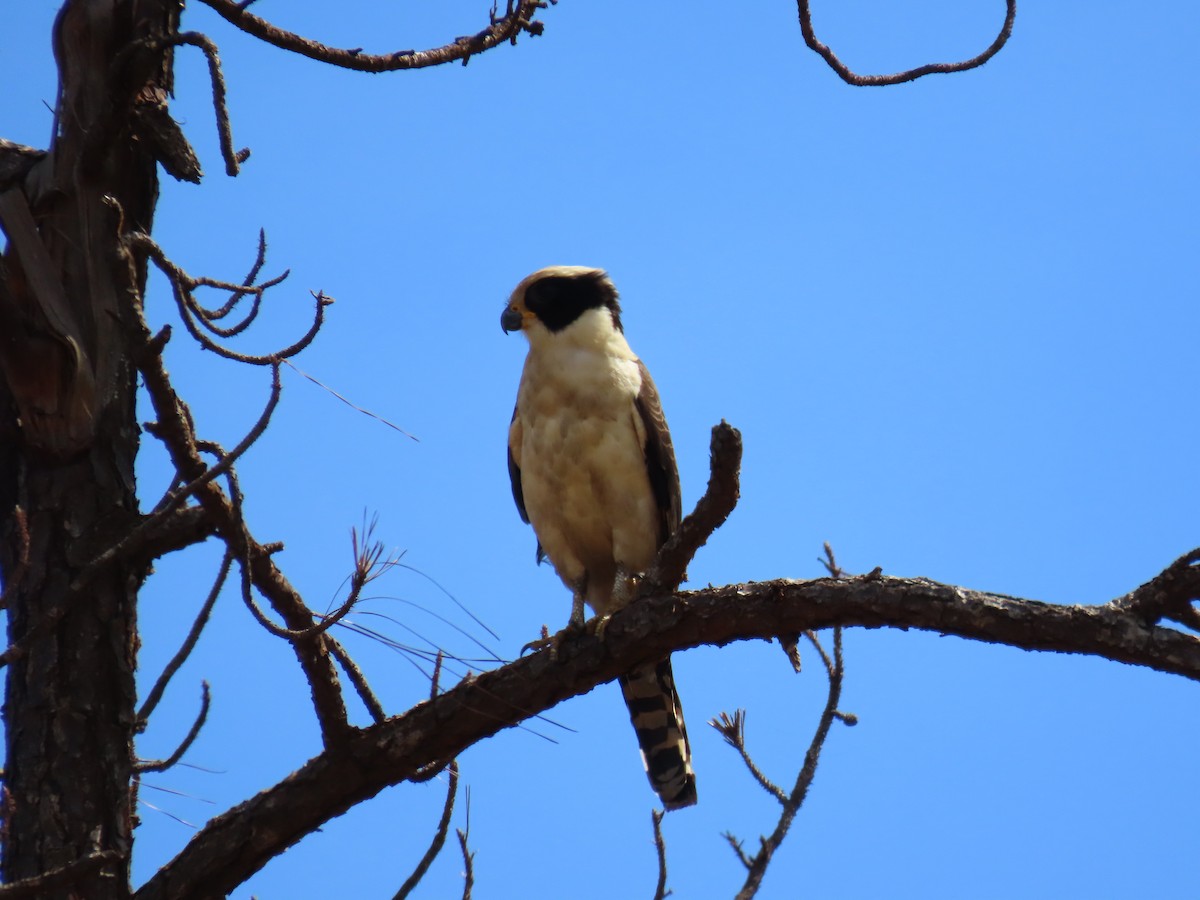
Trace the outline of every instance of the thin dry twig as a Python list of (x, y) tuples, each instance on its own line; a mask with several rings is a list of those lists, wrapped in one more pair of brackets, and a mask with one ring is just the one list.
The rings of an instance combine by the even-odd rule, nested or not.
[(658, 872), (654, 900), (663, 900), (672, 893), (666, 886), (667, 880), (666, 846), (662, 833), (661, 824), (665, 814), (665, 810), (652, 810), (652, 825), (657, 858)]
[(474, 869), (473, 865), (474, 855), (468, 848), (468, 841), (470, 825), (470, 791), (469, 786), (466, 791), (466, 819), (464, 829), (456, 829), (464, 864), (464, 881), (463, 900), (471, 900), (474, 881)]
[[(741, 849), (741, 844), (729, 834), (727, 838), (748, 870), (745, 882), (736, 896), (738, 900), (748, 900), (756, 895), (773, 857), (785, 838), (796, 815), (803, 804), (815, 775), (818, 762), (833, 721), (839, 719), (853, 725), (837, 708), (840, 697), (844, 668), (842, 652), (842, 629), (836, 626), (833, 630), (833, 657), (826, 652), (815, 633), (806, 630), (806, 635), (816, 648), (826, 666), (828, 677), (828, 691), (826, 703), (792, 790), (786, 795), (773, 793), (782, 808), (778, 822), (771, 835), (760, 838), (760, 848), (753, 857), (748, 857)], [(753, 774), (756, 770), (747, 756), (743, 754)], [(738, 745), (726, 735), (731, 744)], [(765, 781), (756, 775), (761, 784)]]
[(436, 699), (439, 689), (439, 682), (445, 656), (444, 651), (439, 648), (436, 653), (433, 672), (430, 679), (430, 700)]
[(422, 68), (460, 61), (465, 65), (471, 57), (506, 42), (515, 44), (522, 31), (536, 37), (543, 32), (543, 24), (533, 18), (537, 11), (558, 2), (551, 0), (507, 0), (505, 16), (496, 18), (494, 6), (489, 26), (473, 36), (460, 37), (441, 47), (421, 51), (403, 50), (385, 54), (367, 54), (360, 48), (345, 49), (333, 48), (278, 27), (246, 11), (249, 2), (230, 0), (202, 0), (222, 17), (239, 29), (277, 47), (329, 64), (349, 69), (371, 73)]
[(137, 714), (136, 732), (143, 732), (148, 724), (149, 717), (159, 703), (168, 684), (186, 660), (196, 645), (203, 630), (208, 622), (218, 596), (226, 580), (233, 561), (233, 556), (227, 549), (215, 580), (182, 645), (166, 666), (152, 687)]
[(827, 541), (823, 543), (824, 554), (824, 558), (818, 558), (818, 562), (823, 566), (831, 577), (836, 579), (844, 577), (846, 573), (837, 563), (830, 543)]
[[(243, 290), (234, 291), (222, 306), (210, 309), (198, 305), (202, 318), (210, 322), (224, 318), (234, 310), (239, 302), (247, 296), (260, 297), (266, 286), (264, 284), (258, 292)], [(250, 270), (241, 283), (242, 287), (249, 288), (253, 286), (265, 263), (267, 247), (265, 229), (260, 228), (256, 256)], [(246, 315), (240, 325), (236, 327), (236, 331), (214, 332), (226, 336), (245, 330), (257, 315), (257, 302), (255, 309)], [(286, 277), (290, 270), (285, 270), (284, 274), (276, 278), (276, 283)]]
[(244, 354), (219, 344), (207, 336), (202, 329), (206, 329), (216, 334), (236, 333), (239, 329), (220, 329), (210, 323), (212, 312), (197, 302), (192, 293), (197, 287), (208, 287), (240, 294), (261, 295), (288, 277), (288, 271), (259, 285), (236, 284), (211, 278), (192, 276), (171, 260), (153, 239), (143, 232), (128, 232), (123, 238), (127, 247), (142, 250), (168, 279), (182, 320), (190, 335), (204, 348), (224, 358), (250, 365), (277, 366), (280, 362), (298, 354), (311, 344), (324, 322), (325, 308), (335, 301), (320, 291), (310, 292), (316, 302), (313, 320), (307, 332), (291, 345), (270, 354), (260, 355)]
[(394, 896), (393, 900), (404, 900), (424, 877), (435, 858), (440, 854), (447, 836), (457, 790), (459, 771), (457, 761), (451, 761), (449, 768), (447, 794), (442, 813), (431, 844), (417, 866)]
[(138, 762), (134, 767), (134, 771), (139, 774), (149, 772), (162, 772), (176, 765), (193, 743), (206, 721), (210, 706), (210, 687), (208, 681), (202, 681), (202, 701), (200, 710), (190, 730), (173, 753), (167, 758), (163, 760)]
[(242, 592), (244, 601), (256, 619), (273, 635), (293, 641), (313, 638), (324, 633), (344, 618), (358, 602), (363, 588), (398, 564), (400, 555), (384, 558), (384, 548), (381, 542), (369, 542), (376, 522), (372, 522), (366, 528), (361, 542), (357, 530), (352, 529), (351, 533), (355, 567), (350, 579), (350, 589), (346, 600), (332, 613), (319, 616), (320, 621), (302, 629), (283, 628), (271, 622), (254, 601), (251, 589), (252, 581), (249, 565), (243, 565)]
[(1016, 13), (1016, 0), (1006, 0), (1006, 16), (999, 34), (989, 47), (978, 55), (967, 60), (955, 63), (932, 63), (890, 75), (859, 75), (848, 68), (829, 47), (816, 38), (811, 19), (810, 0), (797, 0), (798, 11), (802, 33), (807, 46), (821, 56), (843, 81), (854, 86), (886, 86), (912, 81), (927, 75), (961, 72), (981, 66), (998, 53), (1007, 42), (1011, 35)]
[(359, 697), (374, 721), (378, 723), (383, 721), (387, 718), (387, 714), (378, 698), (371, 688), (360, 668), (342, 645), (334, 638), (327, 634), (323, 637), (331, 654), (346, 674)]
[(718, 731), (729, 745), (736, 749), (755, 781), (769, 794), (782, 804), (787, 803), (787, 796), (782, 789), (769, 780), (752, 759), (746, 747), (744, 732), (746, 713), (744, 709), (738, 708), (731, 717), (727, 712), (721, 712), (718, 717), (710, 720), (709, 724)]

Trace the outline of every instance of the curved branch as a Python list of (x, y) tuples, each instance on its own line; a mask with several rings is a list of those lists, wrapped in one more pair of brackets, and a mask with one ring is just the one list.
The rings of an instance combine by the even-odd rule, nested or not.
[(433, 862), (440, 853), (445, 843), (456, 796), (459, 772), (457, 762), (453, 760), (449, 766), (447, 794), (442, 813), (433, 838), (429, 847), (414, 870), (394, 896), (393, 900), (405, 900), (416, 886), (422, 881)]
[(643, 599), (612, 615), (602, 641), (587, 633), (561, 642), (556, 663), (544, 651), (475, 677), (393, 719), (348, 733), (345, 740), (322, 752), (282, 782), (209, 822), (180, 853), (137, 892), (138, 900), (201, 898), (226, 895), (277, 854), (334, 816), (387, 787), (412, 778), (425, 766), (458, 756), (468, 746), (645, 663), (687, 648), (834, 627), (919, 629), (1025, 649), (1091, 655), (1200, 680), (1200, 637), (1153, 625), (1113, 604), (1097, 606), (1059, 605), (969, 590), (928, 580), (872, 575), (841, 579), (787, 580), (735, 585)]
[(536, 36), (542, 34), (543, 24), (532, 19), (534, 15), (554, 0), (508, 0), (506, 14), (498, 19), (493, 15), (489, 26), (472, 36), (459, 38), (441, 47), (421, 51), (403, 50), (385, 54), (366, 54), (360, 48), (350, 49), (333, 48), (278, 27), (246, 11), (248, 3), (229, 0), (201, 0), (219, 15), (239, 29), (277, 47), (297, 53), (317, 61), (353, 70), (374, 73), (430, 67), (456, 61), (467, 63), (470, 57), (486, 51), (506, 41), (515, 44), (521, 31)]
[(797, 0), (798, 11), (802, 33), (807, 46), (823, 58), (834, 71), (847, 83), (854, 86), (886, 86), (912, 81), (927, 75), (960, 72), (981, 66), (997, 54), (1007, 42), (1011, 35), (1016, 13), (1016, 0), (1006, 0), (1006, 16), (998, 36), (986, 50), (971, 59), (955, 63), (934, 63), (888, 75), (859, 75), (848, 68), (831, 49), (816, 37), (811, 20), (810, 0)]
[(139, 774), (149, 772), (163, 772), (177, 764), (194, 742), (200, 731), (206, 722), (211, 700), (209, 683), (205, 680), (202, 684), (202, 700), (200, 710), (189, 731), (173, 753), (165, 759), (139, 762), (134, 766), (134, 771)]

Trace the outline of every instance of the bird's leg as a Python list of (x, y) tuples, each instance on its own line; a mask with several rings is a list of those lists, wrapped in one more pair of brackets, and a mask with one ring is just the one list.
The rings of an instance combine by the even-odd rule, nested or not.
[(615, 576), (609, 604), (603, 615), (598, 616), (595, 627), (595, 636), (602, 641), (609, 620), (612, 614), (628, 605), (635, 595), (638, 582), (638, 574), (622, 565), (618, 565)]
[(585, 621), (584, 603), (588, 579), (586, 571), (583, 576), (572, 586), (572, 606), (568, 623), (564, 629), (552, 636), (546, 636), (543, 628), (543, 637), (527, 644), (522, 648), (521, 655), (530, 650), (535, 652), (549, 647), (551, 659), (556, 661), (559, 648), (563, 641), (579, 634), (583, 630)]

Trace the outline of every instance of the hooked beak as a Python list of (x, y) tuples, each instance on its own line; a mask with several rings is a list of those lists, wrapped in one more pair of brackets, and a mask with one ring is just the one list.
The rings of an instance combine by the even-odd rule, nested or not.
[(523, 317), (519, 309), (512, 307), (507, 307), (502, 314), (500, 322), (502, 329), (505, 333), (521, 330), (523, 325)]

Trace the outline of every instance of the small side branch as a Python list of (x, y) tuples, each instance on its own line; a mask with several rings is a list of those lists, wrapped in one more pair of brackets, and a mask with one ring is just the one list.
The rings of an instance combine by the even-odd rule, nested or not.
[(1109, 605), (1115, 610), (1137, 617), (1148, 625), (1152, 625), (1165, 618), (1200, 632), (1200, 613), (1192, 604), (1200, 598), (1200, 548), (1196, 548), (1177, 559), (1161, 573), (1129, 594), (1112, 601)]
[(781, 804), (786, 804), (788, 799), (784, 791), (768, 779), (752, 759), (746, 747), (744, 732), (746, 713), (745, 709), (737, 709), (732, 716), (724, 712), (720, 713), (718, 718), (711, 719), (709, 724), (718, 731), (730, 746), (737, 750), (743, 762), (754, 779), (764, 790)]
[(470, 900), (470, 893), (475, 887), (475, 853), (467, 847), (467, 839), (470, 833), (469, 823), (466, 829), (456, 828), (454, 833), (458, 835), (458, 847), (462, 852), (462, 900)]
[(643, 597), (674, 591), (685, 577), (686, 568), (697, 551), (725, 521), (736, 505), (740, 495), (740, 467), (742, 452), (742, 441), (740, 431), (723, 421), (712, 429), (710, 445), (710, 478), (705, 492), (696, 506), (661, 549), (651, 571), (647, 574), (639, 591)]
[(386, 711), (370, 686), (361, 670), (340, 642), (326, 634), (325, 639), (330, 653), (345, 673), (375, 723), (383, 722), (387, 717)]
[[(224, 358), (251, 365), (274, 366), (304, 350), (315, 338), (324, 321), (325, 308), (334, 301), (320, 291), (312, 294), (316, 304), (313, 320), (307, 332), (291, 345), (267, 355), (243, 354), (221, 345), (205, 334), (205, 330), (220, 336), (233, 335), (244, 329), (258, 312), (257, 302), (267, 290), (278, 285), (288, 276), (288, 271), (259, 285), (237, 284), (210, 278), (191, 276), (169, 258), (159, 245), (148, 234), (132, 231), (123, 238), (129, 248), (142, 251), (160, 269), (170, 282), (181, 318), (190, 335), (204, 348)], [(234, 301), (244, 296), (252, 296), (257, 299), (245, 322), (230, 329), (221, 329), (211, 324), (211, 320), (221, 317), (229, 311), (223, 307), (216, 311), (205, 308), (194, 298), (193, 291), (198, 287), (208, 287), (232, 292)], [(265, 240), (260, 233), (260, 255), (265, 247)]]
[(667, 880), (666, 848), (661, 829), (661, 824), (665, 814), (664, 810), (653, 810), (652, 815), (652, 826), (658, 866), (658, 875), (654, 897), (654, 900), (663, 900), (672, 893), (666, 886)]
[(826, 667), (829, 683), (826, 703), (791, 792), (785, 795), (760, 773), (745, 750), (740, 727), (736, 733), (737, 743), (717, 722), (713, 723), (729, 742), (737, 748), (757, 781), (775, 797), (782, 807), (779, 820), (771, 835), (761, 838), (759, 851), (751, 858), (741, 850), (741, 845), (730, 835), (725, 835), (747, 869), (747, 876), (742, 888), (736, 896), (737, 900), (748, 900), (757, 894), (774, 854), (781, 845), (806, 797), (815, 775), (818, 762), (833, 721), (839, 719), (850, 725), (858, 721), (851, 716), (841, 714), (838, 709), (844, 670), (842, 654), (842, 629), (836, 626), (833, 630), (833, 653), (831, 658), (813, 632), (807, 630), (806, 635), (817, 650)]
[[(214, 583), (189, 632), (180, 648), (168, 663), (151, 689), (137, 714), (136, 731), (141, 732), (145, 730), (149, 717), (160, 701), (166, 687), (193, 650), (204, 628), (208, 622), (217, 598), (226, 580), (232, 564), (233, 555), (227, 550)], [(207, 685), (204, 693), (207, 698)]]
[(417, 866), (394, 896), (393, 900), (404, 900), (425, 876), (431, 864), (441, 852), (447, 836), (457, 790), (459, 772), (457, 762), (453, 760), (449, 766), (447, 794), (442, 813), (431, 844)]
[(798, 11), (803, 38), (807, 46), (823, 58), (842, 80), (853, 86), (887, 86), (912, 81), (931, 74), (942, 74), (960, 72), (982, 66), (1002, 49), (1011, 35), (1016, 13), (1016, 0), (1006, 0), (1006, 16), (999, 34), (989, 47), (978, 55), (967, 60), (954, 63), (934, 63), (888, 75), (860, 75), (849, 69), (830, 48), (816, 37), (811, 20), (810, 0), (797, 0)]
[(139, 762), (134, 768), (135, 773), (156, 772), (162, 772), (176, 765), (194, 742), (206, 721), (210, 706), (211, 695), (209, 683), (205, 680), (202, 684), (202, 699), (201, 708), (196, 719), (188, 733), (172, 755), (163, 760)]
[(473, 56), (491, 49), (505, 42), (514, 43), (522, 32), (537, 36), (543, 32), (543, 23), (534, 20), (535, 13), (558, 0), (508, 0), (505, 15), (498, 18), (493, 14), (489, 26), (472, 36), (459, 38), (441, 47), (421, 51), (401, 50), (385, 54), (370, 54), (362, 52), (361, 48), (347, 49), (334, 48), (280, 28), (246, 11), (250, 3), (231, 0), (201, 0), (219, 15), (239, 29), (272, 45), (318, 61), (348, 69), (372, 73), (423, 68), (459, 61), (465, 64)]

